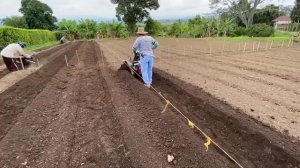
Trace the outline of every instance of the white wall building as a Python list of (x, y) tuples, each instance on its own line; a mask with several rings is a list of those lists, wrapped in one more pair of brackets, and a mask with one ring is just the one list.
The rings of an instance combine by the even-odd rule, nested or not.
[(289, 25), (290, 24), (292, 23), (290, 17), (286, 16), (281, 16), (273, 20), (275, 22), (274, 24), (274, 28), (277, 30), (287, 30), (287, 29)]

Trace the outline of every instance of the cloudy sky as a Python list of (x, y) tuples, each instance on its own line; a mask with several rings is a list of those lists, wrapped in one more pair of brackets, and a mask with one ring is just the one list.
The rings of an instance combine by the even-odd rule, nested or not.
[[(99, 17), (112, 19), (115, 15), (115, 5), (111, 4), (109, 0), (39, 0), (49, 5), (53, 10), (54, 14), (58, 19), (67, 18), (95, 18)], [(157, 19), (178, 18), (188, 16), (193, 16), (197, 14), (209, 13), (211, 10), (209, 7), (209, 0), (159, 0), (160, 8), (156, 11), (151, 11), (151, 16)], [(0, 9), (0, 18), (8, 16), (17, 15), (21, 15), (18, 11), (21, 5), (20, 4), (21, 0), (1, 0)], [(272, 0), (276, 4), (289, 5), (293, 5), (295, 0)]]

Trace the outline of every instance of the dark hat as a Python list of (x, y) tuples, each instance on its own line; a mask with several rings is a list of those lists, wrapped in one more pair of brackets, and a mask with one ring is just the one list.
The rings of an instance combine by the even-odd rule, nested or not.
[(19, 42), (21, 41), (17, 42), (17, 44), (18, 44), (23, 48), (25, 48), (27, 46), (25, 42)]

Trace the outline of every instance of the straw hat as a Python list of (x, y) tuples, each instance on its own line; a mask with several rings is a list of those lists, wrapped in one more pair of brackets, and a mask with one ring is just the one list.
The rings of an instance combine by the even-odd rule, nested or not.
[(137, 34), (144, 35), (149, 33), (144, 31), (144, 27), (138, 27), (138, 28)]

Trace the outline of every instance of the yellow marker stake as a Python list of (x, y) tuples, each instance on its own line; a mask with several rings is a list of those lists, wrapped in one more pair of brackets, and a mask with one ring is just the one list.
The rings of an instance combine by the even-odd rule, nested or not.
[(205, 137), (207, 138), (207, 142), (204, 144), (206, 147), (206, 151), (208, 151), (208, 147), (211, 143), (211, 139), (209, 137)]
[(194, 123), (189, 120), (188, 119), (188, 124), (190, 128), (194, 128), (195, 127)]
[(164, 113), (167, 109), (167, 108), (170, 104), (170, 101), (168, 100), (166, 100), (166, 104), (162, 112), (160, 113)]

